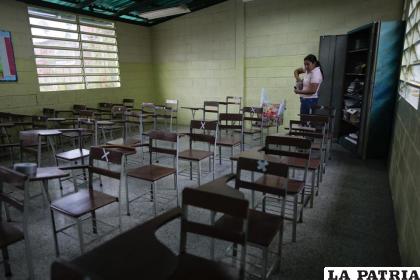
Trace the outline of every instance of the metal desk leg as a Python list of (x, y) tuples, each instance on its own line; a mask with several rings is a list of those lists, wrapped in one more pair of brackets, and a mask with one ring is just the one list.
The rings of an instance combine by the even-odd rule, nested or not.
[(37, 157), (37, 161), (38, 167), (41, 167), (41, 157), (42, 141), (42, 136), (39, 135), (38, 138), (38, 146)]

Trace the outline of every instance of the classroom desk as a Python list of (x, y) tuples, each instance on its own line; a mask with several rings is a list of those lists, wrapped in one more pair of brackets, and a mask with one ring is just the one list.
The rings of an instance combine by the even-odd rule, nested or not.
[[(283, 164), (287, 165), (292, 168), (304, 169), (308, 167), (308, 171), (312, 171), (311, 183), (310, 188), (311, 186), (311, 208), (313, 204), (315, 190), (315, 186), (318, 186), (319, 188), (319, 179), (321, 162), (317, 159), (310, 159), (307, 167), (307, 164), (305, 159), (287, 156), (282, 156), (270, 154), (266, 154), (262, 149), (254, 149), (242, 152), (232, 157), (231, 156), (231, 160), (236, 161), (241, 157), (264, 161)], [(317, 171), (317, 181), (315, 185), (315, 174)]]
[(43, 190), (49, 203), (51, 203), (51, 198), (49, 194), (48, 187), (48, 182), (49, 180), (58, 179), (64, 178), (69, 176), (69, 173), (62, 170), (57, 167), (39, 167), (38, 166), (37, 171), (35, 176), (29, 178), (29, 182), (34, 182), (41, 181), (42, 183)]
[(38, 136), (38, 144), (37, 159), (38, 167), (41, 167), (41, 163), (42, 145), (42, 137), (45, 137), (52, 150), (53, 155), (54, 157), (56, 153), (55, 144), (53, 138), (53, 137), (61, 135), (63, 133), (59, 130), (53, 129), (48, 129), (44, 130), (34, 130), (34, 132), (36, 132)]
[(193, 120), (195, 119), (195, 115), (197, 111), (202, 110), (204, 110), (204, 108), (200, 107), (180, 107), (183, 109), (187, 109), (191, 111)]

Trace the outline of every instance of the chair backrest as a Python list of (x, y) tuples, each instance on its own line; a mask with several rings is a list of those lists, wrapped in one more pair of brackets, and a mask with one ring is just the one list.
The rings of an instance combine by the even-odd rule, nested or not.
[(241, 149), (242, 151), (243, 145), (242, 147), (243, 137), (243, 115), (239, 113), (220, 113), (219, 116), (219, 139), (222, 135), (222, 131), (223, 129), (226, 133), (227, 132), (234, 130), (239, 130), (240, 132)]
[[(209, 121), (191, 120), (190, 125), (190, 149), (191, 147), (193, 142), (204, 142), (214, 146), (215, 147), (218, 134), (218, 121)], [(195, 131), (199, 130), (200, 132), (198, 133)]]
[(32, 116), (32, 121), (34, 129), (35, 128), (47, 128), (47, 121), (48, 117), (44, 116)]
[(55, 109), (49, 108), (43, 108), (43, 112), (42, 110), (43, 116), (50, 118), (51, 118), (55, 117), (56, 113), (55, 115)]
[[(11, 196), (9, 192), (3, 192), (3, 185), (6, 184), (10, 186), (17, 187), (26, 190), (26, 183), (28, 178), (26, 175), (8, 168), (0, 165), (0, 201), (4, 202), (22, 212), (24, 211), (24, 202), (18, 200)], [(1, 216), (0, 219), (1, 221)]]
[(279, 189), (279, 195), (283, 195), (287, 193), (289, 168), (288, 165), (283, 162), (282, 163), (280, 158), (270, 158), (270, 162), (266, 159), (260, 159), (239, 157), (237, 164), (237, 169), (235, 183), (235, 188), (238, 189), (242, 188), (247, 189), (253, 190), (265, 193), (267, 188), (265, 185), (261, 185), (247, 178), (243, 178), (242, 173), (244, 171), (248, 171), (254, 173), (258, 173), (266, 175), (272, 175), (284, 178), (284, 185), (282, 189)]
[(305, 137), (311, 139), (319, 139), (323, 140), (325, 136), (325, 124), (320, 132), (318, 127), (313, 127), (307, 122), (296, 120), (290, 120), (289, 124), (289, 135)]
[(243, 115), (239, 113), (220, 113), (219, 116), (219, 128), (220, 130), (225, 129), (242, 129)]
[(38, 145), (39, 137), (37, 131), (31, 130), (27, 131), (20, 131), (19, 134), (19, 139), (21, 147), (29, 147)]
[(118, 118), (125, 119), (125, 112), (127, 111), (127, 107), (119, 105), (114, 105), (111, 109), (111, 113), (113, 118)]
[(172, 111), (173, 112), (177, 112), (178, 110), (178, 100), (174, 99), (166, 99), (165, 104), (166, 109), (168, 109)]
[[(150, 164), (152, 164), (152, 153), (159, 153), (168, 154), (176, 157), (176, 164), (175, 162), (176, 167), (178, 166), (178, 162), (179, 144), (179, 137), (177, 133), (168, 132), (164, 131), (152, 130), (154, 131), (149, 132), (149, 142)], [(175, 148), (163, 147), (158, 143), (163, 141), (164, 142), (175, 143)]]
[(135, 99), (134, 101), (134, 99), (124, 98), (122, 102), (124, 104), (122, 105), (128, 108), (134, 108)]
[(328, 106), (318, 105), (319, 104), (311, 106), (311, 109), (310, 114), (313, 115), (327, 115), (329, 116), (329, 120), (328, 131), (333, 134), (334, 132), (335, 125), (336, 121), (336, 108), (332, 106)]
[(80, 128), (83, 126), (86, 128), (91, 128), (95, 123), (96, 115), (94, 111), (90, 110), (80, 110), (78, 115), (78, 119), (77, 123), (79, 128)]
[[(207, 190), (202, 190), (198, 188), (186, 188), (182, 191), (182, 207), (181, 232), (180, 253), (186, 253), (187, 233), (192, 233), (202, 235), (227, 241), (242, 245), (244, 249), (240, 251), (246, 252), (246, 247), (247, 231), (248, 225), (247, 221), (248, 217), (248, 200), (241, 198), (235, 198), (211, 192)], [(240, 231), (237, 231), (236, 228), (231, 230), (228, 228), (222, 230), (217, 228), (212, 224), (207, 224), (190, 220), (188, 216), (188, 209), (190, 206), (209, 210), (213, 212), (222, 213), (233, 217), (242, 222), (242, 227)]]
[(95, 112), (92, 110), (80, 110), (79, 113), (79, 117), (82, 118), (87, 118), (94, 119), (95, 117)]
[(217, 101), (204, 101), (203, 108), (203, 120), (206, 120), (206, 113), (208, 116), (209, 112), (211, 114), (216, 114), (216, 118), (215, 119), (217, 120), (219, 116), (219, 102)]
[(303, 122), (308, 123), (314, 127), (318, 126), (320, 127), (326, 125), (328, 125), (329, 119), (330, 119), (328, 115), (321, 115), (305, 114), (301, 114), (300, 116), (300, 120)]
[(122, 166), (123, 153), (110, 148), (109, 146), (94, 146), (96, 147), (91, 147), (90, 151), (89, 162), (89, 184), (92, 185), (92, 177), (93, 173), (105, 176), (116, 179), (121, 179), (122, 174), (122, 167), (120, 172), (115, 171), (101, 167), (95, 166), (95, 161), (105, 162), (109, 164), (119, 165)]
[[(327, 137), (329, 125), (329, 117), (326, 115), (316, 115), (300, 114), (300, 129), (299, 127), (299, 123), (295, 121), (290, 121), (290, 135), (301, 136), (306, 137), (312, 139), (321, 139), (321, 144), (324, 145)], [(313, 128), (314, 132), (306, 131), (301, 128), (306, 128), (309, 127)]]
[(113, 103), (105, 102), (100, 102), (99, 104), (98, 102), (98, 107), (102, 109), (108, 109), (110, 110), (114, 104)]
[(75, 111), (77, 113), (82, 110), (86, 110), (87, 108), (87, 106), (86, 105), (76, 104), (74, 105), (73, 106), (73, 111)]
[(264, 150), (266, 154), (271, 154), (287, 156), (308, 159), (310, 158), (311, 141), (307, 139), (303, 138), (294, 137), (286, 136), (276, 136), (266, 136), (266, 138)]
[(226, 113), (229, 113), (229, 107), (234, 106), (238, 106), (238, 113), (240, 113), (242, 106), (242, 97), (234, 96), (227, 96), (226, 99)]
[(314, 105), (312, 105), (310, 109), (310, 114), (319, 115), (328, 115), (334, 117), (336, 113), (336, 111), (335, 107), (331, 106), (327, 106), (316, 104)]
[(150, 112), (154, 112), (155, 110), (155, 104), (151, 102), (143, 102), (141, 108), (144, 110), (148, 109), (152, 111)]
[(309, 165), (311, 157), (311, 140), (304, 138), (288, 136), (267, 136), (266, 138), (264, 150), (265, 154), (269, 154), (297, 158), (304, 160), (304, 164), (305, 164), (303, 176), (303, 181), (306, 181)]
[(226, 98), (226, 102), (228, 102), (235, 105), (241, 105), (242, 99), (242, 97), (234, 96), (227, 96)]

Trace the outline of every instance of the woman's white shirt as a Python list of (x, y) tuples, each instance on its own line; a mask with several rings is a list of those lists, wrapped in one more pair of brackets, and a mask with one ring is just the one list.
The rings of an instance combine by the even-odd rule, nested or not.
[(323, 79), (320, 67), (316, 67), (310, 72), (306, 72), (303, 81), (303, 90), (307, 90), (312, 82), (312, 84), (319, 84), (317, 89), (315, 93), (311, 95), (307, 95), (301, 94), (300, 96), (304, 98), (318, 98), (318, 92), (321, 82), (322, 84)]

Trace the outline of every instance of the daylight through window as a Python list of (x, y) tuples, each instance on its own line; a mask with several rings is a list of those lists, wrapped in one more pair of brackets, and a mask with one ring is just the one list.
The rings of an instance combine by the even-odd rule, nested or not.
[(114, 23), (45, 9), (29, 7), (28, 11), (38, 77), (40, 91), (56, 91), (120, 87), (120, 83), (117, 42)]

